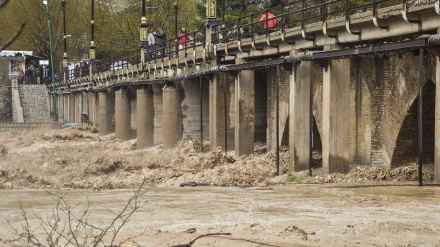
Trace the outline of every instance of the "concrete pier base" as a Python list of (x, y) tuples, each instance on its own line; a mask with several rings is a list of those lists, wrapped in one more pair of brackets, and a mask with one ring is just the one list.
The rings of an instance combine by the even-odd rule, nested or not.
[(126, 140), (130, 140), (131, 126), (130, 103), (129, 98), (129, 92), (126, 88), (122, 88), (115, 92), (115, 135), (117, 139)]
[(349, 139), (350, 95), (350, 59), (341, 59), (337, 60), (332, 60), (328, 62), (328, 68), (324, 70), (323, 75), (323, 125), (322, 144), (323, 152), (322, 159), (324, 172), (328, 173), (341, 172), (347, 172), (349, 169)]
[(112, 132), (112, 116), (113, 112), (112, 107), (113, 107), (111, 97), (107, 91), (103, 91), (105, 92), (100, 92), (98, 93), (99, 101), (99, 114), (98, 112), (99, 118), (98, 116), (99, 133), (101, 135), (106, 135)]
[(310, 130), (311, 114), (310, 95), (311, 85), (313, 78), (311, 78), (311, 70), (313, 70), (312, 62), (308, 61), (303, 61), (298, 65), (294, 65), (293, 72), (291, 76), (290, 99), (289, 130), (289, 143), (290, 169), (294, 171), (301, 171), (309, 168), (309, 161), (311, 152), (310, 147)]
[(174, 87), (169, 87), (163, 90), (163, 129), (162, 127), (163, 135), (163, 145), (164, 149), (167, 149), (175, 147), (177, 143), (181, 138), (182, 134), (182, 129), (181, 124), (179, 102), (179, 98), (178, 89)]
[(237, 81), (235, 87), (235, 118), (236, 122), (235, 127), (235, 155), (239, 156), (253, 154), (254, 150), (254, 104), (255, 106), (254, 97), (254, 90), (255, 78), (254, 71), (247, 70), (243, 70), (238, 73)]
[(153, 95), (153, 91), (146, 89), (138, 89), (137, 92), (137, 126), (137, 149), (141, 149), (146, 147), (150, 147), (154, 145), (154, 114)]

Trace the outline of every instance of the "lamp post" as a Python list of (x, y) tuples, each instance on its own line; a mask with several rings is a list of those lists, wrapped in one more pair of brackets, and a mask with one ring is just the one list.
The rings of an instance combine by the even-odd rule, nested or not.
[[(94, 0), (91, 0), (91, 40), (89, 54), (90, 65), (92, 65), (95, 61), (96, 57), (94, 37)], [(90, 68), (90, 73), (92, 73), (91, 69)], [(92, 67), (93, 66), (89, 67), (92, 68)]]
[(218, 25), (217, 18), (217, 1), (215, 0), (206, 0), (206, 20), (205, 27), (211, 27), (216, 26)]
[[(148, 26), (146, 16), (146, 5), (145, 0), (142, 0), (142, 14), (140, 26), (140, 47), (144, 49), (148, 47)], [(141, 53), (144, 54), (144, 52)]]
[(46, 14), (48, 25), (49, 46), (50, 50), (50, 57), (51, 71), (52, 91), (52, 95), (54, 120), (55, 122), (58, 121), (57, 107), (55, 86), (54, 69), (53, 54), (52, 45), (51, 32), (50, 19), (50, 15), (48, 6), (48, 2), (47, 0), (43, 0), (43, 3), (46, 9)]
[(63, 48), (64, 46), (63, 55), (63, 64), (64, 78), (66, 75), (67, 70), (68, 72), (68, 60), (67, 47), (67, 43), (66, 38), (67, 40), (66, 29), (66, 0), (62, 0), (61, 3), (61, 5), (63, 13)]
[(178, 4), (176, 0), (174, 7), (173, 5), (173, 7), (175, 14), (175, 24), (174, 22), (175, 26), (174, 24), (175, 30), (175, 35), (177, 41), (178, 30), (178, 26), (177, 28), (178, 22)]

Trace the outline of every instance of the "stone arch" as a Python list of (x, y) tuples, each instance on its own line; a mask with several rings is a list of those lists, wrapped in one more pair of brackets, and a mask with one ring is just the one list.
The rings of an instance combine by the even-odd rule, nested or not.
[[(382, 108), (380, 120), (376, 127), (377, 136), (380, 140), (378, 146), (374, 147), (376, 154), (381, 155), (380, 159), (382, 165), (388, 166), (392, 165), (393, 154), (396, 149), (396, 142), (405, 119), (410, 109), (418, 95), (418, 90), (419, 72), (418, 70), (419, 56), (412, 54), (407, 54), (402, 57), (393, 56), (387, 59), (384, 63), (386, 67), (379, 76), (383, 76), (385, 83), (384, 90), (378, 93), (384, 94), (382, 103)], [(435, 64), (432, 55), (425, 59), (425, 66), (426, 72), (432, 71), (432, 65)], [(376, 63), (376, 71), (378, 69)]]
[[(396, 142), (391, 163), (392, 167), (400, 166), (417, 161), (418, 155), (418, 106), (419, 96), (417, 96), (409, 109), (401, 127)], [(422, 161), (424, 164), (433, 162), (434, 158), (434, 141), (435, 119), (435, 98), (436, 88), (434, 83), (429, 79), (425, 84), (423, 88), (423, 145), (422, 144), (423, 152), (423, 157)]]

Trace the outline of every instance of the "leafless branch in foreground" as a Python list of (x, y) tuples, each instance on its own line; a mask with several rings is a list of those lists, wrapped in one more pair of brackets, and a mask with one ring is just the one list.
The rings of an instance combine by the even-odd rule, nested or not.
[[(41, 217), (34, 212), (31, 207), (32, 214), (35, 220), (31, 221), (26, 211), (20, 202), (20, 207), (23, 220), (20, 227), (14, 227), (9, 221), (8, 223), (12, 231), (12, 239), (6, 240), (0, 239), (0, 245), (14, 247), (18, 246), (41, 247), (45, 246), (56, 247), (67, 246), (78, 247), (117, 246), (118, 235), (123, 227), (128, 223), (130, 219), (147, 201), (143, 201), (140, 197), (144, 194), (143, 187), (146, 181), (144, 181), (125, 204), (105, 226), (93, 224), (89, 218), (91, 215), (88, 197), (86, 206), (82, 208), (77, 205), (72, 205), (67, 202), (65, 198), (66, 194), (62, 195), (57, 195), (51, 192), (47, 192), (56, 203), (55, 208), (45, 217)], [(131, 241), (137, 237), (142, 236), (145, 231), (137, 235), (129, 237), (120, 241), (120, 243)]]
[(2, 46), (0, 46), (0, 51), (2, 51), (2, 50), (7, 48), (13, 41), (15, 41), (23, 30), (24, 26), (25, 28), (26, 23), (25, 22), (21, 24), (19, 28), (13, 36)]

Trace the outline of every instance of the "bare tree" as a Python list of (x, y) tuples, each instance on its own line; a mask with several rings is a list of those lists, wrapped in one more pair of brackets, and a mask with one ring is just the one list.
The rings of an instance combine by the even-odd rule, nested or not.
[[(14, 33), (10, 39), (6, 41), (6, 43), (0, 46), (0, 51), (1, 51), (6, 48), (15, 41), (23, 30), (23, 27), (24, 29), (26, 23), (24, 21), (20, 26), (18, 30)], [(5, 6), (9, 0), (0, 0), (0, 8)]]
[[(9, 222), (8, 222), (13, 232), (12, 239), (4, 240), (0, 239), (0, 244), (14, 247), (20, 246), (43, 247), (41, 246), (59, 247), (63, 246), (84, 247), (111, 246), (116, 246), (121, 229), (125, 226), (132, 216), (147, 202), (140, 198), (144, 193), (143, 187), (145, 180), (131, 197), (119, 211), (115, 212), (109, 211), (114, 215), (110, 221), (104, 226), (92, 223), (90, 219), (91, 213), (88, 199), (85, 207), (79, 209), (79, 205), (70, 205), (65, 199), (66, 194), (62, 195), (57, 195), (51, 192), (47, 192), (52, 198), (56, 205), (52, 212), (45, 217), (38, 216), (31, 208), (32, 214), (40, 224), (39, 230), (34, 229), (26, 211), (20, 202), (21, 213), (23, 220), (21, 227), (15, 227)], [(123, 239), (120, 243), (131, 241), (145, 233), (145, 230), (142, 233)]]

